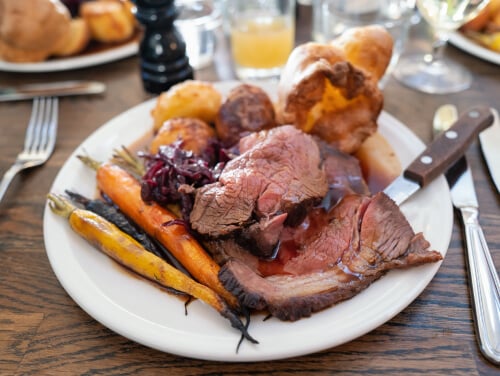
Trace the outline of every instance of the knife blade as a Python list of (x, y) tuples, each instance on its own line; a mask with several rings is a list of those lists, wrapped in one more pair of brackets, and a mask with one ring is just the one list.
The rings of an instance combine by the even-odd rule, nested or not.
[(95, 81), (81, 81), (75, 80), (73, 81), (65, 81), (46, 83), (20, 85), (15, 87), (4, 87), (0, 88), (0, 101), (11, 101), (31, 99), (36, 97), (51, 96), (64, 96), (75, 95), (98, 94), (105, 92), (106, 87), (103, 83)]
[(500, 122), (498, 113), (495, 109), (491, 108), (491, 110), (494, 116), (494, 124), (479, 134), (480, 143), (484, 158), (488, 167), (490, 174), (498, 192), (500, 193)]
[(493, 116), (488, 107), (480, 106), (469, 110), (457, 119), (450, 129), (440, 135), (404, 170), (403, 174), (394, 180), (394, 181), (383, 191), (399, 205), (421, 188), (431, 182), (434, 178), (443, 173), (462, 156), (470, 144), (475, 138), (479, 132), (483, 130), (493, 122)]
[[(445, 174), (449, 185), (453, 204), (461, 214), (465, 230), (467, 261), (469, 278), (472, 294), (471, 298), (473, 306), (474, 321), (480, 349), (484, 356), (493, 363), (500, 364), (500, 282), (483, 233), (478, 220), (479, 213), (478, 202), (470, 169), (467, 165), (466, 157), (462, 156)], [(457, 112), (455, 106), (445, 105), (438, 109), (434, 117), (434, 129), (446, 130), (456, 118)]]

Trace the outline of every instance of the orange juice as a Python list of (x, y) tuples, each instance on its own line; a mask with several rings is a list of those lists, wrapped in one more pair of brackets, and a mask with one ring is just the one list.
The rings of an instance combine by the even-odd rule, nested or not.
[(232, 28), (231, 33), (232, 51), (234, 60), (237, 66), (255, 69), (270, 69), (283, 66), (286, 62), (294, 44), (294, 26), (289, 17), (278, 16), (274, 17), (270, 16), (262, 16), (254, 19), (244, 19)]

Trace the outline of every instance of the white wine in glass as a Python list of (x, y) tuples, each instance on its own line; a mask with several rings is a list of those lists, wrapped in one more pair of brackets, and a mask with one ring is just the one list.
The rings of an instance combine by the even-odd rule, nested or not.
[(394, 73), (395, 77), (405, 85), (423, 92), (437, 94), (443, 94), (457, 92), (467, 89), (470, 85), (472, 79), (470, 73), (463, 67), (442, 57), (442, 50), (449, 37), (449, 33), (456, 30), (462, 25), (476, 16), (487, 4), (490, 0), (416, 0), (417, 6), (422, 16), (433, 28), (435, 37), (431, 53), (406, 57), (401, 59)]

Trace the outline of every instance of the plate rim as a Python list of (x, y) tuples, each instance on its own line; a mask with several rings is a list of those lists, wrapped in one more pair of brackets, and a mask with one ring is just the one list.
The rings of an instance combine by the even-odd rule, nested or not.
[(481, 59), (489, 62), (495, 64), (500, 65), (500, 53), (490, 50), (476, 43), (465, 36), (461, 32), (458, 31), (450, 33), (449, 38), (449, 42), (456, 47), (468, 53)]
[(55, 72), (73, 70), (104, 64), (135, 55), (139, 49), (139, 43), (135, 38), (122, 45), (110, 47), (107, 49), (99, 52), (49, 60), (33, 63), (16, 63), (0, 60), (0, 71), (18, 73), (38, 73)]
[[(216, 345), (202, 351), (198, 349), (194, 351), (190, 346), (189, 338), (176, 338), (177, 344), (165, 343), (157, 338), (159, 332), (171, 334), (171, 330), (129, 312), (105, 295), (101, 288), (94, 283), (87, 274), (80, 271), (76, 273), (81, 279), (78, 287), (68, 279), (68, 271), (61, 269), (69, 265), (62, 265), (54, 250), (54, 240), (49, 237), (49, 224), (62, 218), (55, 218), (46, 204), (43, 221), (45, 246), (51, 266), (60, 283), (76, 304), (104, 326), (129, 339), (144, 345), (161, 351), (191, 358), (210, 360), (234, 362), (251, 361), (255, 362), (282, 359), (309, 354), (339, 345), (359, 337), (369, 332), (388, 321), (407, 307), (424, 291), (439, 269), (441, 262), (420, 266), (412, 269), (415, 274), (419, 270), (425, 270), (424, 277), (410, 289), (411, 293), (405, 304), (392, 307), (388, 310), (371, 325), (363, 327), (342, 336), (335, 341), (322, 342), (310, 344), (305, 351), (302, 347), (285, 351), (277, 350), (273, 352), (264, 353), (254, 346), (244, 343), (239, 354), (233, 354), (238, 335), (231, 332), (231, 353), (219, 349)], [(64, 174), (65, 169), (69, 169), (77, 154), (82, 152), (89, 142), (100, 137), (109, 130), (114, 129), (121, 119), (129, 117), (133, 112), (148, 110), (152, 107), (156, 98), (152, 98), (114, 117), (91, 134), (77, 147), (66, 161), (52, 184), (51, 191), (58, 185)], [(413, 143), (416, 143), (419, 149), (423, 149), (424, 145), (412, 131), (388, 113), (382, 112), (380, 116), (380, 122), (395, 122), (397, 127), (402, 127), (403, 137), (409, 137)], [(448, 219), (451, 214), (451, 222), (447, 229), (449, 233), (443, 235), (445, 248), (438, 250), (445, 256), (451, 238), (453, 215), (449, 190), (447, 190), (448, 200), (442, 200), (447, 203)], [(295, 323), (280, 323), (276, 325), (293, 325), (294, 329), (307, 328), (306, 320), (311, 320), (320, 315), (324, 318), (331, 309), (339, 309), (340, 304), (315, 314), (309, 319), (300, 320)], [(116, 314), (131, 318), (132, 322), (129, 327), (124, 328), (123, 324), (113, 319)], [(445, 179), (441, 176), (433, 184), (446, 185)], [(96, 308), (93, 303), (97, 299), (107, 307)], [(226, 81), (218, 84), (234, 85), (238, 81), (230, 82)], [(224, 338), (216, 339), (225, 345), (228, 339)], [(361, 296), (362, 292), (347, 302)], [(230, 326), (223, 320), (222, 325)], [(77, 264), (76, 260), (69, 261)], [(85, 289), (80, 285), (85, 284)], [(303, 326), (300, 322), (306, 322)]]

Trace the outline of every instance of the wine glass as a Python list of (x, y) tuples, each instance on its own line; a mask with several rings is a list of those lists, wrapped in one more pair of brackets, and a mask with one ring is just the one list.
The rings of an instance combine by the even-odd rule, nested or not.
[(442, 57), (443, 48), (449, 38), (449, 34), (474, 17), (486, 6), (489, 0), (416, 0), (417, 6), (423, 18), (432, 26), (435, 35), (431, 53), (420, 55), (414, 55), (402, 58), (394, 72), (394, 77), (407, 86), (426, 93), (441, 94), (458, 92), (466, 89), (470, 86), (472, 78), (468, 70), (456, 63)]

